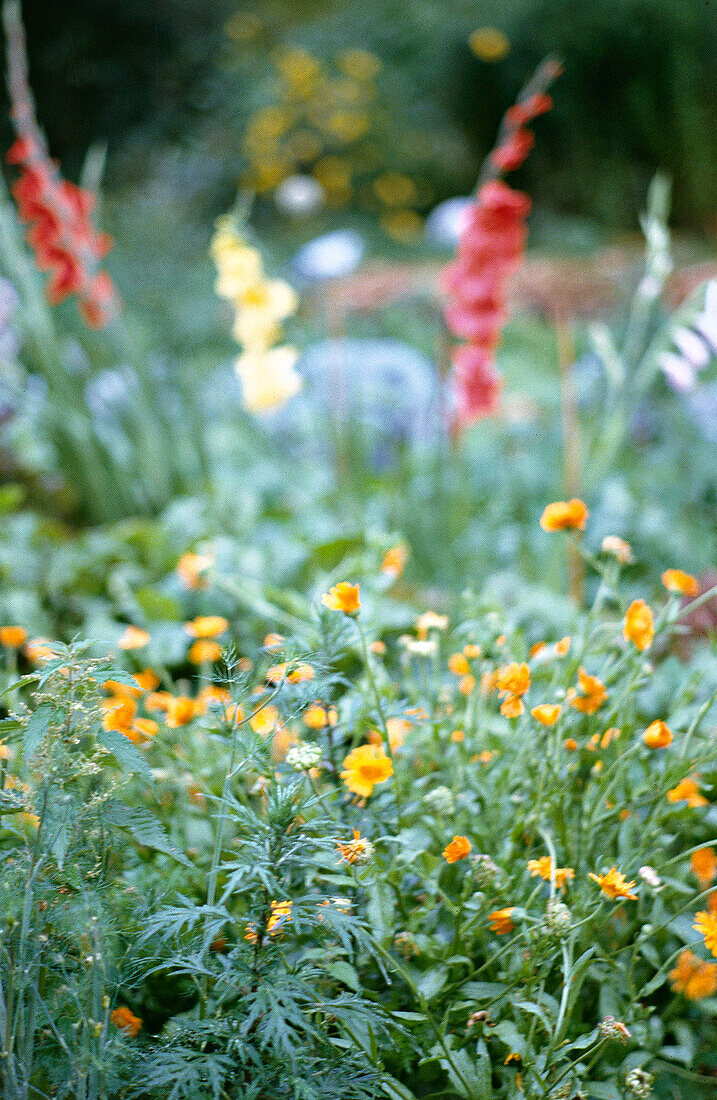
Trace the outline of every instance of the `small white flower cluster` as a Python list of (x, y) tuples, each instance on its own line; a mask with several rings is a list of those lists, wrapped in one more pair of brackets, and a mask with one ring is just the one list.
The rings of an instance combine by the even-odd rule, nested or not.
[(572, 915), (569, 908), (562, 902), (558, 900), (550, 900), (547, 904), (546, 911), (542, 921), (541, 928), (545, 935), (560, 937), (570, 929), (572, 924)]
[(422, 800), (425, 806), (430, 810), (438, 814), (453, 815), (455, 808), (454, 798), (451, 791), (448, 787), (441, 785), (428, 792), (424, 795)]
[(639, 1068), (635, 1068), (627, 1073), (625, 1080), (626, 1086), (631, 1095), (641, 1100), (647, 1100), (652, 1094), (652, 1085), (654, 1081), (654, 1075), (647, 1072)]
[(321, 758), (321, 749), (318, 744), (305, 742), (300, 742), (289, 749), (286, 756), (286, 763), (297, 771), (305, 771), (317, 766)]

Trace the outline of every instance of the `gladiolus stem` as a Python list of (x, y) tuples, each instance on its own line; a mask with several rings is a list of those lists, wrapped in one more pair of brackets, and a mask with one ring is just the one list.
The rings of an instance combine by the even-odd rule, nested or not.
[[(581, 438), (577, 407), (577, 402), (572, 367), (574, 360), (574, 341), (568, 324), (557, 312), (554, 317), (557, 358), (560, 376), (563, 449), (563, 484), (567, 499), (581, 496), (582, 468)], [(580, 607), (584, 607), (584, 587), (585, 577), (584, 562), (576, 545), (569, 539), (567, 548), (568, 595)]]

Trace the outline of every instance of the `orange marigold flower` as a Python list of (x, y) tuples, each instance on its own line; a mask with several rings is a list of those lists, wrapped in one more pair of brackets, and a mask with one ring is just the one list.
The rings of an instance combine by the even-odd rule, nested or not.
[(371, 857), (373, 853), (373, 844), (366, 838), (361, 836), (360, 831), (354, 828), (352, 831), (353, 835), (353, 839), (346, 844), (336, 842), (336, 847), (342, 860), (350, 864), (367, 862)]
[(40, 663), (45, 660), (51, 659), (55, 656), (55, 652), (52, 647), (48, 638), (40, 637), (41, 638), (32, 639), (27, 642), (24, 647), (24, 653), (28, 660), (35, 664)]
[(329, 593), (323, 595), (321, 601), (323, 605), (332, 610), (340, 611), (347, 615), (357, 615), (360, 609), (359, 584), (353, 585), (345, 580), (330, 588)]
[(382, 656), (386, 654), (387, 650), (386, 643), (379, 639), (371, 642), (369, 648), (371, 652), (378, 656)]
[(147, 691), (154, 691), (160, 684), (160, 677), (152, 670), (148, 668), (138, 673), (134, 674), (134, 678), (142, 690)]
[(458, 676), (464, 676), (470, 674), (470, 667), (467, 657), (462, 653), (455, 653), (449, 656), (447, 664), (449, 671)]
[(531, 709), (531, 715), (539, 722), (543, 725), (549, 727), (554, 726), (560, 715), (562, 709), (560, 704), (541, 704)]
[(673, 734), (663, 720), (656, 720), (650, 724), (644, 732), (643, 739), (646, 746), (651, 749), (659, 749), (667, 747), (673, 742)]
[(453, 743), (462, 743), (465, 739), (465, 734), (463, 730), (457, 729), (451, 732), (450, 738)]
[(700, 593), (700, 587), (699, 583), (695, 577), (679, 569), (668, 569), (663, 573), (661, 578), (663, 585), (668, 591), (692, 597), (697, 597)]
[(568, 751), (572, 752), (577, 750), (578, 744), (576, 740), (572, 738), (567, 738), (564, 742), (564, 748)]
[(277, 633), (271, 633), (266, 635), (264, 642), (264, 648), (271, 649), (280, 648), (284, 641), (284, 637)]
[(197, 715), (198, 711), (196, 705), (195, 700), (186, 696), (170, 696), (168, 702), (166, 716), (166, 725), (171, 728), (177, 728), (187, 724)]
[(569, 689), (568, 698), (571, 706), (582, 713), (590, 715), (596, 712), (599, 707), (608, 699), (608, 694), (602, 682), (599, 678), (589, 675), (581, 666), (578, 671), (578, 678), (580, 693), (574, 688)]
[(590, 878), (597, 882), (604, 895), (613, 900), (621, 899), (632, 900), (637, 900), (637, 895), (630, 892), (636, 884), (635, 880), (627, 882), (625, 876), (614, 867), (602, 875), (589, 874)]
[(697, 931), (704, 937), (705, 945), (712, 954), (717, 957), (717, 915), (711, 912), (705, 911), (696, 912), (693, 928)]
[(465, 696), (470, 695), (475, 689), (477, 682), (476, 678), (471, 673), (466, 675), (462, 676), (458, 684), (458, 691)]
[(529, 650), (529, 655), (531, 659), (539, 654), (546, 649), (546, 642), (540, 641), (531, 646)]
[(526, 693), (530, 685), (530, 672), (527, 663), (513, 662), (498, 669), (497, 682), (498, 690), (500, 695), (512, 695), (521, 696)]
[(322, 729), (328, 724), (328, 717), (326, 709), (319, 704), (313, 704), (303, 713), (303, 722), (311, 729)]
[(555, 643), (555, 652), (558, 657), (566, 656), (569, 652), (571, 645), (571, 636), (566, 636)]
[(497, 910), (489, 914), (489, 920), (491, 931), (499, 935), (503, 935), (511, 933), (515, 926), (512, 917), (516, 907), (509, 907)]
[(270, 704), (258, 710), (251, 718), (249, 723), (253, 731), (261, 736), (267, 736), (275, 729), (279, 722), (279, 713), (276, 707)]
[(374, 786), (384, 782), (393, 775), (393, 765), (391, 759), (387, 756), (383, 745), (378, 746), (369, 744), (360, 746), (352, 750), (343, 761), (343, 769), (341, 777), (348, 790), (364, 798), (369, 797), (372, 793)]
[(120, 1006), (112, 1011), (110, 1015), (110, 1019), (112, 1023), (130, 1037), (135, 1037), (142, 1027), (142, 1019), (137, 1016), (126, 1006)]
[(8, 626), (0, 627), (0, 644), (7, 648), (19, 649), (25, 642), (27, 638), (27, 632), (22, 626)]
[(717, 963), (704, 962), (687, 949), (680, 953), (673, 970), (669, 974), (673, 991), (684, 995), (687, 1000), (699, 1000), (713, 995), (717, 990)]
[(567, 502), (560, 501), (549, 504), (545, 509), (540, 520), (541, 527), (548, 532), (553, 532), (574, 529), (585, 530), (587, 519), (590, 513), (583, 501), (575, 498)]
[(600, 747), (605, 750), (611, 744), (613, 740), (617, 740), (621, 735), (621, 730), (616, 727), (610, 727), (605, 731), (600, 739)]
[(190, 662), (194, 664), (199, 665), (216, 661), (221, 657), (222, 652), (222, 648), (220, 644), (214, 640), (210, 639), (200, 638), (191, 645), (187, 655)]
[(696, 779), (692, 777), (685, 777), (676, 786), (667, 792), (667, 798), (668, 802), (673, 803), (685, 801), (690, 808), (697, 808), (703, 806), (708, 805), (708, 800), (699, 793), (699, 787)]
[(196, 638), (214, 638), (228, 630), (229, 624), (226, 618), (216, 615), (208, 615), (206, 616), (200, 616), (189, 622), (185, 623), (185, 629), (192, 636)]
[(503, 716), (510, 718), (514, 718), (518, 717), (524, 713), (524, 705), (522, 701), (518, 696), (510, 695), (501, 703), (500, 712)]
[(381, 566), (381, 572), (395, 578), (400, 577), (403, 572), (406, 563), (408, 559), (408, 551), (405, 544), (398, 544), (390, 548), (384, 555)]
[(176, 567), (176, 571), (186, 588), (191, 590), (205, 587), (206, 582), (203, 577), (203, 573), (214, 565), (214, 554), (201, 554), (186, 552), (179, 560)]
[(465, 836), (455, 835), (450, 843), (447, 845), (442, 854), (447, 863), (451, 864), (466, 858), (469, 854), (472, 848), (471, 842)]
[(468, 660), (478, 659), (482, 653), (482, 647), (478, 644), (466, 644), (463, 649), (463, 653)]
[(626, 641), (632, 641), (639, 651), (643, 652), (651, 646), (654, 636), (654, 623), (651, 608), (641, 599), (636, 599), (631, 604), (626, 614), (623, 626), (623, 635)]
[(150, 640), (150, 634), (145, 630), (133, 625), (128, 625), (117, 643), (119, 647), (125, 650), (132, 650), (142, 648), (147, 645)]
[(391, 752), (395, 751), (403, 745), (406, 737), (411, 729), (411, 723), (405, 718), (393, 716), (387, 719), (386, 724)]
[(554, 878), (556, 885), (560, 890), (564, 889), (568, 881), (574, 879), (574, 870), (571, 868), (563, 868), (555, 867), (553, 872), (553, 865), (550, 856), (543, 856), (536, 860), (529, 860), (527, 866), (531, 877), (540, 876), (543, 880), (548, 881)]
[(717, 855), (713, 847), (706, 847), (692, 853), (690, 862), (692, 871), (694, 873), (703, 889), (707, 888), (717, 877)]

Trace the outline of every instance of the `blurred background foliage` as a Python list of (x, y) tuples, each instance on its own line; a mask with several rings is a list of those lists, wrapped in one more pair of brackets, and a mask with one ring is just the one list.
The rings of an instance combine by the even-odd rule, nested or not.
[[(696, 229), (712, 229), (717, 202), (717, 9), (713, 0), (580, 0), (567, 9), (562, 0), (299, 0), (263, 0), (249, 4), (217, 0), (67, 0), (60, 4), (26, 0), (24, 7), (37, 101), (53, 150), (70, 172), (78, 170), (88, 144), (99, 139), (109, 141), (108, 184), (115, 185), (142, 177), (169, 159), (180, 164), (181, 187), (213, 211), (247, 173), (246, 126), (255, 113), (281, 101), (276, 60), (289, 49), (306, 50), (325, 69), (321, 95), (340, 95), (340, 80), (351, 82), (335, 63), (341, 52), (356, 48), (375, 52), (382, 64), (372, 89), (371, 133), (348, 142), (370, 180), (374, 168), (408, 174), (418, 185), (406, 209), (422, 211), (448, 195), (466, 192), (473, 186), (480, 161), (492, 144), (497, 122), (527, 74), (546, 53), (556, 53), (566, 61), (554, 111), (541, 122), (538, 145), (518, 181), (532, 192), (538, 204), (621, 228), (634, 228), (649, 177), (660, 167), (674, 178), (674, 223)], [(370, 207), (371, 185), (362, 189), (360, 172), (352, 200)], [(482, 26), (500, 34), (476, 39), (474, 51), (468, 45), (471, 34)], [(341, 174), (332, 162), (322, 170), (336, 181)], [(313, 167), (328, 151), (307, 158)], [(336, 156), (335, 134), (327, 156)], [(411, 218), (402, 227), (410, 235)]]

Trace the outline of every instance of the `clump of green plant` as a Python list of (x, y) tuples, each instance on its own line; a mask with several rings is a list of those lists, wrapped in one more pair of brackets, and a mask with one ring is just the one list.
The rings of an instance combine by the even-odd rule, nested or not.
[(145, 760), (128, 740), (104, 725), (99, 681), (112, 674), (128, 681), (127, 673), (87, 654), (87, 643), (49, 649), (42, 669), (19, 682), (32, 690), (29, 705), (0, 722), (3, 744), (0, 789), (0, 842), (5, 858), (0, 919), (0, 1074), (5, 1098), (21, 1100), (49, 1095), (84, 1100), (108, 1095), (121, 1077), (123, 1039), (115, 999), (121, 945), (118, 936), (128, 906), (119, 884), (124, 863), (122, 834), (130, 833), (143, 845), (170, 851), (162, 825), (146, 810), (128, 805), (122, 796), (130, 774), (137, 773), (147, 782), (151, 777)]
[(290, 1096), (306, 1100), (374, 1097), (382, 1076), (378, 1042), (386, 1032), (385, 1012), (362, 994), (354, 961), (359, 949), (368, 950), (369, 938), (353, 912), (352, 877), (340, 868), (336, 839), (339, 830), (311, 776), (322, 754), (316, 744), (299, 744), (288, 750), (289, 775), (276, 773), (271, 740), (253, 730), (250, 722), (271, 706), (265, 697), (246, 716), (235, 702), (212, 731), (227, 762), (222, 794), (210, 799), (214, 836), (207, 874), (199, 885), (201, 893), (147, 915), (142, 939), (159, 957), (153, 969), (171, 978), (181, 978), (194, 992), (192, 1007), (173, 1016), (156, 1041), (145, 1044), (134, 1069), (140, 1083), (130, 1094), (165, 1098)]

